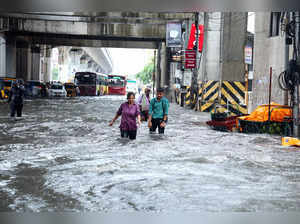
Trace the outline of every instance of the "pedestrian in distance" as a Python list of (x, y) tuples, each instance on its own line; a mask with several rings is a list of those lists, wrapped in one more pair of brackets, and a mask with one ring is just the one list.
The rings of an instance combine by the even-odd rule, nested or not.
[(141, 120), (143, 121), (147, 121), (149, 112), (149, 106), (151, 98), (150, 94), (151, 90), (151, 89), (148, 85), (145, 89), (143, 94), (139, 96), (138, 100), (137, 101), (137, 105), (138, 103), (141, 113)]
[(150, 103), (149, 108), (149, 112), (148, 125), (150, 133), (155, 133), (157, 128), (158, 128), (159, 135), (160, 134), (164, 134), (164, 132), (168, 119), (168, 114), (169, 104), (168, 100), (164, 95), (164, 89), (160, 88), (157, 91), (156, 97), (151, 100)]
[(9, 94), (8, 102), (10, 105), (10, 111), (11, 111), (10, 115), (13, 119), (15, 116), (16, 111), (17, 113), (17, 117), (22, 117), (23, 101), (25, 93), (25, 89), (23, 84), (23, 80), (17, 80), (12, 82), (12, 86), (10, 91)]
[(136, 139), (138, 125), (137, 127), (137, 121), (140, 126), (141, 124), (141, 119), (139, 107), (135, 102), (135, 94), (132, 92), (128, 92), (127, 95), (127, 102), (121, 104), (115, 116), (111, 122), (110, 121), (109, 126), (112, 126), (119, 116), (121, 116), (120, 132), (122, 138), (128, 138), (132, 140)]

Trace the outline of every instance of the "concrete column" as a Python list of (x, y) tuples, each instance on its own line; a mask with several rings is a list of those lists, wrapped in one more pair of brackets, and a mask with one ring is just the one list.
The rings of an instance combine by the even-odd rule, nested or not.
[(161, 74), (160, 83), (160, 87), (165, 87), (166, 83), (166, 69), (167, 71), (166, 66), (166, 46), (165, 42), (162, 42), (161, 46), (160, 57), (160, 68), (161, 72), (160, 76)]
[(4, 38), (0, 36), (0, 77), (5, 77), (6, 71), (6, 43)]
[(221, 54), (222, 60), (222, 69), (221, 67), (222, 75), (222, 80), (237, 81), (244, 81), (245, 79), (244, 49), (245, 48), (245, 44), (247, 40), (247, 13), (241, 12), (225, 12), (223, 17), (224, 19), (223, 28), (221, 32), (223, 32), (222, 39), (222, 56)]
[(43, 69), (44, 73), (44, 81), (47, 82), (51, 80), (52, 79), (51, 76), (51, 56), (52, 48), (50, 46), (46, 46), (44, 49), (44, 71)]
[(28, 74), (28, 66), (29, 50), (29, 46), (27, 42), (23, 41), (18, 41), (16, 44), (16, 77), (20, 79), (27, 80)]
[(156, 62), (155, 67), (156, 65), (155, 84), (155, 88), (157, 89), (161, 87), (160, 83), (161, 77), (161, 69), (160, 65), (161, 57), (161, 44), (159, 44), (159, 45), (156, 56)]
[(6, 41), (6, 46), (5, 55), (6, 61), (6, 69), (5, 76), (14, 77), (16, 77), (16, 41), (15, 37), (9, 36), (7, 36), (5, 37)]
[(40, 47), (32, 46), (31, 49), (31, 79), (34, 80), (39, 80), (41, 79), (40, 74)]

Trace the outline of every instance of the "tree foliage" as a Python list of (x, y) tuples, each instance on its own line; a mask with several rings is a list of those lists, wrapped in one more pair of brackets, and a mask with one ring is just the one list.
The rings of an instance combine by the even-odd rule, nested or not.
[(154, 59), (152, 58), (151, 62), (150, 62), (144, 67), (142, 71), (137, 74), (136, 73), (136, 78), (137, 78), (143, 82), (143, 84), (148, 84), (152, 81), (152, 77), (154, 69)]

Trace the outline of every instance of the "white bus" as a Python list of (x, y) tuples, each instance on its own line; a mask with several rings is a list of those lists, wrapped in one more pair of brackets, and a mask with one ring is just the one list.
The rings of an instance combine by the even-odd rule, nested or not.
[(129, 92), (134, 92), (136, 95), (138, 92), (138, 87), (137, 82), (136, 80), (132, 80), (128, 79), (127, 81), (126, 90), (127, 94)]

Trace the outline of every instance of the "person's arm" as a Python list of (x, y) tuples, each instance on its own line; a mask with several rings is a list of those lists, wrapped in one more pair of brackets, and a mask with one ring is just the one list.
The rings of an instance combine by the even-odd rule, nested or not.
[(122, 105), (121, 105), (117, 112), (115, 116), (109, 124), (109, 126), (112, 126), (115, 121), (119, 118), (120, 115), (121, 117), (122, 111)]
[(168, 108), (169, 106), (168, 101), (165, 101), (165, 103), (163, 103), (163, 112), (164, 110), (163, 122), (161, 122), (160, 126), (163, 127), (165, 127), (167, 123), (168, 117)]
[(119, 115), (117, 112), (115, 116), (109, 124), (109, 126), (112, 126), (114, 122), (118, 119), (120, 115)]
[(8, 101), (6, 102), (10, 103), (12, 99), (12, 88), (9, 92), (8, 97)]
[(164, 122), (167, 122), (168, 115), (169, 103), (170, 102), (166, 101), (163, 106), (164, 106), (164, 117), (163, 118)]
[(149, 104), (149, 108), (148, 119), (148, 127), (151, 128), (152, 126), (152, 116), (153, 112), (152, 103), (152, 99)]
[(141, 106), (142, 102), (142, 95), (140, 96), (139, 97), (136, 103), (140, 106)]
[(140, 113), (137, 117), (138, 121), (138, 124), (141, 125), (141, 118)]

